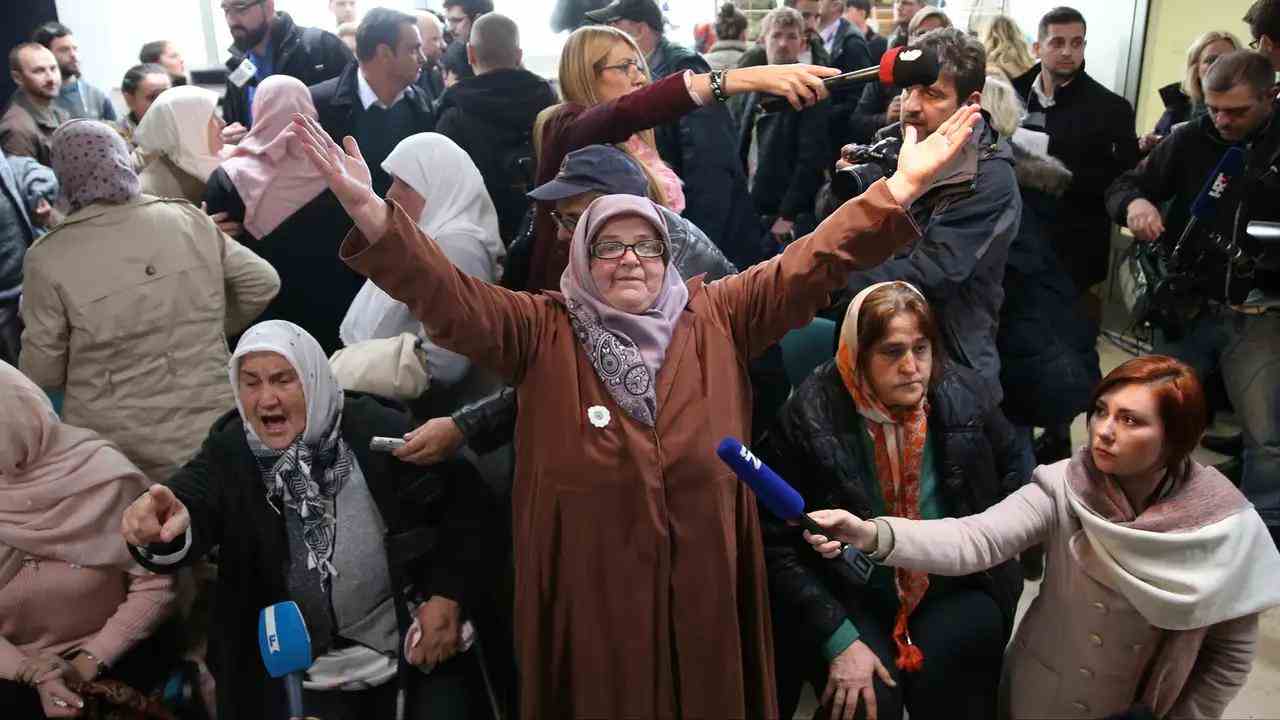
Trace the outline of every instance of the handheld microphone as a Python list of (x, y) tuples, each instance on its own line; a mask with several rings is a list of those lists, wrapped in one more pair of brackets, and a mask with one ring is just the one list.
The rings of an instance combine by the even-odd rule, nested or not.
[(298, 605), (292, 601), (285, 601), (263, 608), (260, 613), (258, 628), (260, 652), (269, 675), (274, 678), (284, 678), (288, 709), (290, 718), (305, 718), (302, 699), (302, 674), (312, 663), (311, 643), (305, 623)]
[[(907, 46), (901, 46), (886, 51), (878, 65), (841, 74), (824, 79), (823, 83), (830, 92), (851, 85), (877, 79), (886, 86), (910, 87), (916, 85), (931, 85), (937, 81), (940, 71), (938, 58), (932, 50)], [(760, 103), (761, 111), (768, 113), (782, 111), (791, 107), (785, 98), (771, 96)]]
[[(753, 490), (761, 502), (772, 514), (781, 519), (796, 522), (811, 533), (825, 536), (829, 534), (815, 523), (804, 511), (804, 501), (797, 491), (754, 455), (738, 439), (727, 437), (721, 441), (716, 451), (721, 460), (733, 470), (737, 476)], [(854, 573), (858, 582), (866, 584), (875, 566), (868, 556), (853, 546), (842, 544), (841, 557)]]
[(1210, 223), (1217, 217), (1218, 206), (1231, 184), (1244, 173), (1246, 162), (1245, 152), (1239, 146), (1231, 146), (1224, 154), (1206, 181), (1204, 186), (1190, 206), (1190, 218), (1179, 238), (1175, 247), (1174, 256), (1177, 257), (1184, 243), (1200, 223)]

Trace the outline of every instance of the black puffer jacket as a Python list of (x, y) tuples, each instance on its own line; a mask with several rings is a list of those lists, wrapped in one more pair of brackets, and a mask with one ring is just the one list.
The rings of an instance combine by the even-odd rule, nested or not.
[[(793, 391), (776, 422), (756, 449), (759, 456), (802, 494), (808, 509), (843, 508), (863, 518), (876, 516), (868, 489), (876, 486), (877, 478), (864, 476), (875, 463), (868, 457), (860, 429), (864, 426), (834, 362), (829, 360)], [(983, 391), (984, 383), (970, 370), (949, 362), (938, 385), (930, 390), (930, 426), (940, 492), (949, 516), (958, 517), (981, 512), (1000, 501), (1031, 477), (1032, 459), (1020, 451), (1012, 427)], [(803, 647), (820, 648), (868, 593), (885, 584), (891, 569), (879, 567), (868, 586), (857, 585), (841, 571), (843, 564), (824, 561), (802, 538), (801, 531), (760, 509), (774, 618), (787, 618), (785, 631), (796, 633)], [(1009, 561), (990, 570), (955, 579), (990, 593), (1004, 615), (1006, 640), (1010, 634), (1023, 582), (1018, 562)]]

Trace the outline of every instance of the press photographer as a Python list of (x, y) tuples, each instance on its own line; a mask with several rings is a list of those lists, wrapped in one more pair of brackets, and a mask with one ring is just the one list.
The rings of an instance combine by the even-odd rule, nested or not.
[[(940, 317), (942, 339), (951, 357), (982, 375), (997, 403), (1001, 396), (1000, 365), (996, 344), (997, 321), (1003, 298), (1002, 282), (1010, 245), (1018, 226), (1022, 206), (1009, 145), (984, 117), (970, 138), (969, 145), (910, 209), (923, 235), (898, 256), (873, 269), (851, 274), (847, 286), (850, 296), (877, 282), (901, 280), (919, 287)], [(913, 44), (936, 53), (941, 70), (934, 84), (907, 86), (901, 97), (903, 121), (881, 130), (872, 146), (846, 146), (830, 187), (819, 199), (819, 212), (822, 216), (881, 177), (894, 173), (904, 125), (913, 127), (920, 138), (927, 137), (963, 106), (978, 103), (986, 77), (986, 55), (982, 45), (960, 29), (946, 28), (928, 32)]]
[[(1155, 352), (1174, 356), (1193, 366), (1202, 378), (1220, 368), (1230, 399), (1244, 425), (1243, 490), (1265, 520), (1273, 537), (1280, 543), (1280, 277), (1280, 252), (1265, 247), (1244, 232), (1249, 220), (1280, 220), (1280, 179), (1275, 168), (1280, 155), (1280, 127), (1271, 93), (1274, 72), (1264, 56), (1248, 51), (1239, 51), (1220, 57), (1203, 79), (1208, 116), (1175, 129), (1137, 168), (1120, 176), (1107, 191), (1107, 208), (1116, 221), (1129, 227), (1140, 242), (1155, 242), (1184, 290), (1176, 299), (1181, 313), (1161, 319), (1155, 333)], [(1244, 171), (1224, 171), (1222, 159), (1232, 146), (1245, 151)], [(1184, 233), (1194, 216), (1199, 221)], [(1163, 213), (1157, 205), (1168, 203)]]

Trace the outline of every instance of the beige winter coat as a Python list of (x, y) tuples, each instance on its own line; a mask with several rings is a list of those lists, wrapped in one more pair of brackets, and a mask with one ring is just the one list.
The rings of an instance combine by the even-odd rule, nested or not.
[[(1067, 500), (1066, 461), (1036, 469), (1033, 481), (986, 512), (964, 518), (929, 521), (882, 518), (893, 529), (892, 549), (883, 562), (946, 575), (969, 574), (990, 567), (1041, 541), (1045, 543), (1045, 575), (1041, 589), (1018, 628), (1005, 657), (1000, 696), (1000, 717), (1024, 720), (1058, 718), (1099, 718), (1128, 709), (1140, 696), (1164, 632), (1150, 624), (1122, 594), (1094, 580), (1081, 565), (1079, 554), (1081, 523)], [(1219, 718), (1247, 679), (1256, 649), (1259, 615), (1253, 613), (1209, 626), (1186, 682), (1169, 694), (1177, 698), (1170, 708), (1157, 708), (1157, 716), (1173, 719)]]
[(25, 256), (21, 370), (41, 387), (66, 390), (62, 418), (70, 424), (92, 429), (113, 440), (152, 481), (164, 480), (197, 451), (216, 417), (235, 406), (227, 372), (229, 353), (226, 336), (245, 329), (279, 291), (279, 275), (266, 261), (219, 231), (206, 215), (186, 201), (143, 196), (125, 205), (94, 204), (80, 210), (35, 243)]

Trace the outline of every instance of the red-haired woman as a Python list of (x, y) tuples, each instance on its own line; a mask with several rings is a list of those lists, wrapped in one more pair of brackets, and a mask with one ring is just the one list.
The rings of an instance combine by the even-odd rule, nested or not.
[[(757, 451), (815, 507), (840, 507), (862, 515), (885, 513), (928, 519), (969, 515), (995, 505), (1030, 477), (1033, 460), (1021, 451), (1013, 430), (973, 370), (943, 361), (935, 316), (920, 291), (903, 281), (872, 284), (856, 296), (846, 315), (836, 359), (823, 365), (797, 387)], [(798, 529), (761, 512), (774, 623), (781, 717), (791, 718), (803, 680), (812, 683), (833, 718), (852, 718), (859, 704), (867, 704), (867, 717), (901, 720), (904, 706), (913, 717), (989, 720), (994, 716), (1003, 650), (1010, 635), (1023, 582), (1019, 565), (1011, 560), (990, 571), (957, 578), (879, 568), (866, 586), (850, 582), (842, 563), (826, 563), (810, 551)]]
[[(1034, 481), (986, 512), (965, 518), (925, 521), (891, 517), (862, 520), (838, 509), (813, 513), (832, 537), (854, 544), (888, 566), (952, 575), (981, 571), (1040, 541), (1047, 546), (1044, 584), (1008, 649), (1001, 689), (1000, 717), (1101, 717), (1138, 708), (1159, 718), (1217, 718), (1244, 684), (1255, 654), (1259, 611), (1280, 605), (1280, 558), (1259, 515), (1234, 486), (1218, 472), (1189, 458), (1207, 424), (1203, 388), (1189, 367), (1167, 356), (1148, 356), (1128, 361), (1106, 376), (1096, 390), (1089, 418), (1089, 443), (1068, 460), (1036, 469)], [(818, 552), (829, 557), (839, 546), (824, 536), (807, 536)]]

